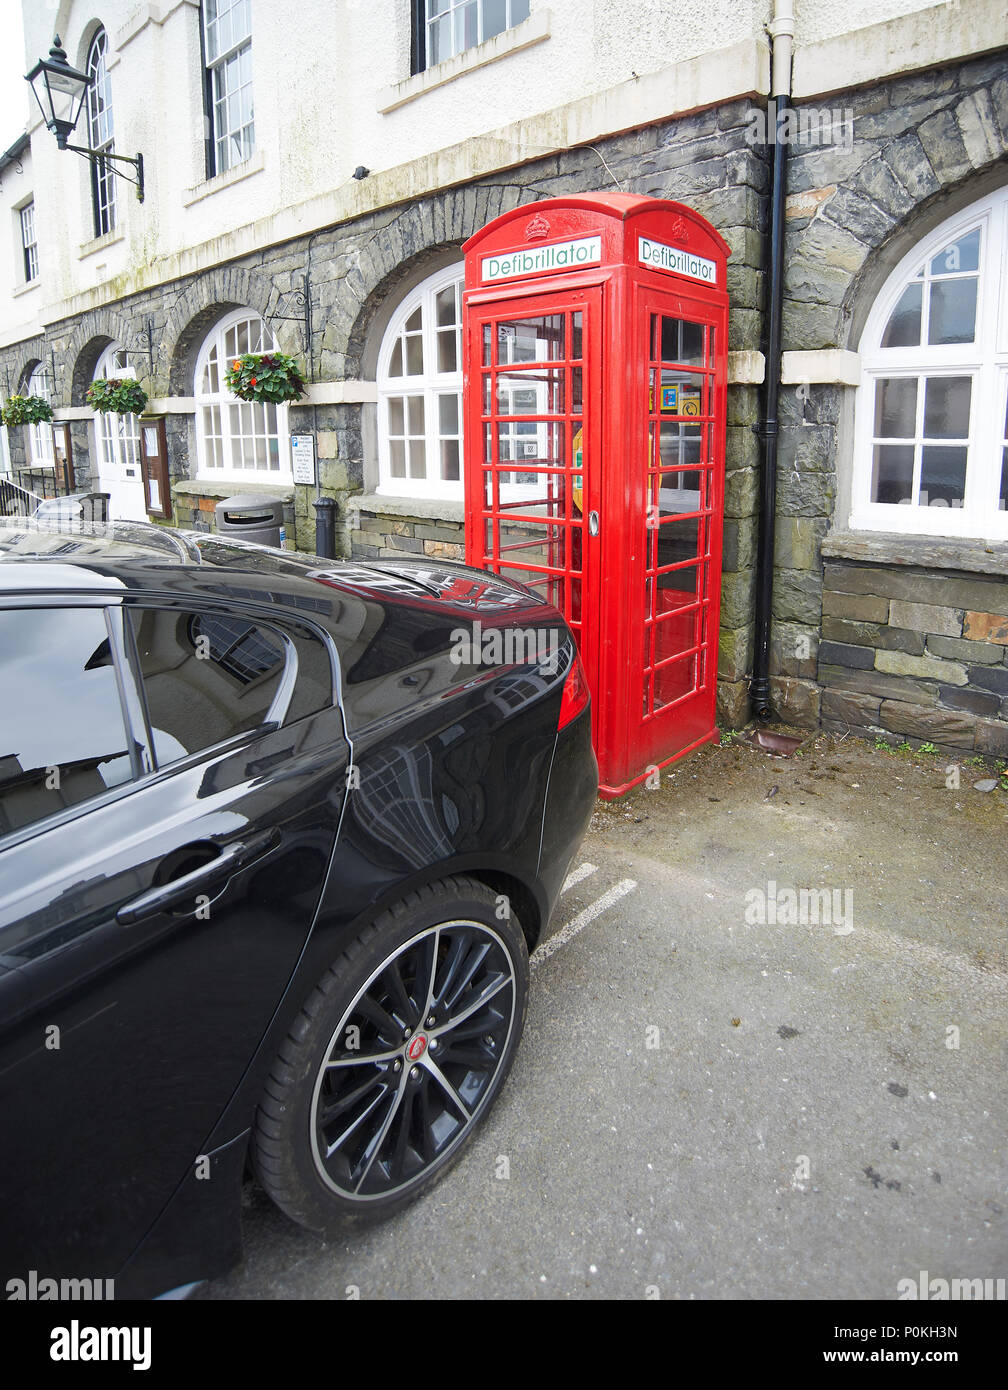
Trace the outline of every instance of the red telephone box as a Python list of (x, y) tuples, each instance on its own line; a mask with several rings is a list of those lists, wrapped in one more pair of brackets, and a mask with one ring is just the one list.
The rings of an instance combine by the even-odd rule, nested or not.
[(724, 491), (727, 339), (726, 242), (704, 218), (679, 203), (621, 194), (587, 194), (526, 205), (494, 220), (466, 243), (464, 410), (467, 562), (522, 582), (561, 609), (576, 636), (593, 698), (593, 736), (604, 797), (618, 796), (659, 767), (714, 737)]

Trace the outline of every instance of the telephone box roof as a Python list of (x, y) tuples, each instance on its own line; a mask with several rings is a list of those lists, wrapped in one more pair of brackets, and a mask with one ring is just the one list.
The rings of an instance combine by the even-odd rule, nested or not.
[(548, 217), (550, 213), (566, 210), (592, 212), (604, 217), (624, 222), (646, 213), (652, 213), (673, 218), (677, 216), (710, 235), (727, 260), (731, 253), (729, 245), (712, 224), (694, 209), (676, 201), (620, 192), (592, 192), (583, 194), (575, 194), (524, 204), (502, 214), (488, 223), (463, 244), (463, 251), (467, 253), (511, 223), (538, 215)]

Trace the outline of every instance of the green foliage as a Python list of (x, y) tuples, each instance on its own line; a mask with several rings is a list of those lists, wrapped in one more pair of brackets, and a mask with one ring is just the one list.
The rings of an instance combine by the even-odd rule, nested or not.
[(925, 742), (920, 747), (918, 751), (922, 754), (931, 755), (938, 755), (938, 749), (932, 742)]
[(295, 358), (280, 352), (261, 354), (245, 354), (234, 360), (225, 377), (226, 386), (238, 398), (247, 401), (280, 404), (296, 400), (307, 392), (304, 377)]
[(15, 394), (8, 399), (0, 412), (4, 425), (11, 426), (26, 424), (35, 424), (52, 421), (53, 417), (52, 407), (44, 398), (32, 395), (24, 396)]
[(87, 403), (98, 412), (125, 415), (142, 413), (146, 408), (148, 401), (148, 393), (132, 378), (100, 378), (93, 381), (86, 394)]

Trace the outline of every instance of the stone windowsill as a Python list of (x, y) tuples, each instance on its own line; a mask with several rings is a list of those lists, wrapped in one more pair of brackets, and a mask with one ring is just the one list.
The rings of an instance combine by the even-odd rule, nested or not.
[(365, 512), (373, 514), (457, 523), (465, 523), (465, 505), (463, 499), (448, 499), (409, 497), (373, 494), (364, 494), (348, 498), (348, 506), (351, 513)]
[(378, 112), (384, 115), (433, 90), (470, 72), (549, 38), (551, 17), (548, 9), (534, 13), (517, 25), (480, 44), (378, 92), (376, 103)]
[(183, 199), (183, 206), (189, 207), (198, 202), (261, 172), (264, 167), (264, 156), (261, 149), (243, 163), (198, 184), (188, 189)]
[(125, 231), (121, 228), (113, 228), (111, 231), (81, 244), (78, 249), (78, 259), (83, 260), (116, 244), (125, 240)]
[(212, 497), (223, 499), (233, 496), (248, 494), (260, 494), (266, 496), (276, 496), (288, 501), (294, 498), (294, 486), (289, 482), (280, 482), (271, 485), (240, 480), (223, 481), (182, 479), (171, 483), (171, 491), (174, 496)]
[(11, 297), (16, 298), (29, 293), (39, 288), (41, 283), (40, 277), (36, 277), (34, 280), (16, 285), (11, 291)]
[(988, 573), (1008, 577), (1008, 541), (984, 541), (891, 533), (839, 531), (826, 536), (821, 543), (821, 552), (824, 559), (854, 560), (883, 565), (957, 571), (964, 573)]

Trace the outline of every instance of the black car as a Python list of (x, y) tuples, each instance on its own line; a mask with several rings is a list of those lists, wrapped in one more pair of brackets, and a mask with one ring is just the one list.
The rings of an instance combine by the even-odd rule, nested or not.
[(584, 675), (564, 619), (530, 590), (461, 566), (416, 562), (337, 563), (142, 525), (70, 535), (23, 526), (0, 532), (0, 1104), (0, 1286), (12, 1279), (114, 1279), (115, 1296), (152, 1297), (215, 1275), (241, 1257), (240, 1192), (248, 1171), (295, 1221), (325, 1232), (393, 1212), (419, 1195), (458, 1155), (504, 1084), (523, 1029), (531, 952), (549, 931), (551, 912), (591, 813), (597, 785)]

